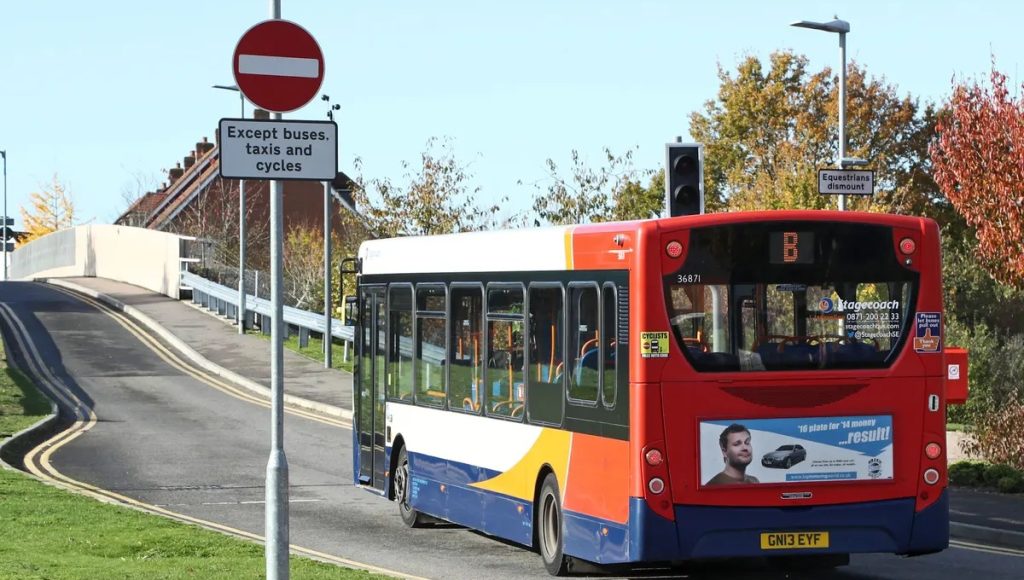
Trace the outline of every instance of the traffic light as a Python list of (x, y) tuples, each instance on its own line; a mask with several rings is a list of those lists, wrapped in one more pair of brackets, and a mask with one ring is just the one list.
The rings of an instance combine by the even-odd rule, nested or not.
[(668, 216), (673, 217), (687, 215), (696, 215), (704, 213), (703, 158), (703, 146), (699, 144), (667, 143), (666, 148), (666, 165), (665, 169), (666, 205)]

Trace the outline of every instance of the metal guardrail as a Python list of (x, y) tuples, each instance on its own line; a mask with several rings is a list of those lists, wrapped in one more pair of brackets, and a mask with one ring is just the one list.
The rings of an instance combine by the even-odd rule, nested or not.
[[(193, 289), (193, 301), (201, 303), (209, 308), (233, 317), (237, 311), (238, 289), (217, 284), (190, 272), (182, 271), (181, 276), (181, 286)], [(324, 314), (310, 312), (287, 306), (283, 306), (283, 318), (285, 323), (321, 333), (325, 332)], [(246, 298), (246, 310), (268, 317), (272, 315), (272, 302), (247, 293)], [(331, 318), (331, 336), (350, 342), (354, 340), (354, 327), (344, 326), (341, 320)], [(212, 304), (209, 298), (216, 302)]]

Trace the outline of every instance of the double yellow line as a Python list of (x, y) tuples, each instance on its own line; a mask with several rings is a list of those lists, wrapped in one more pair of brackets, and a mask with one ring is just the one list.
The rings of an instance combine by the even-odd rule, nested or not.
[[(0, 316), (6, 323), (29, 369), (25, 369), (45, 391), (73, 414), (74, 420), (70, 427), (31, 450), (24, 458), (25, 468), (35, 476), (58, 487), (83, 494), (108, 503), (115, 503), (257, 542), (266, 542), (264, 536), (214, 522), (178, 513), (73, 479), (57, 470), (50, 461), (54, 453), (92, 428), (97, 423), (97, 417), (92, 408), (80, 399), (61, 379), (54, 375), (32, 341), (31, 336), (24, 324), (7, 304), (0, 302)], [(48, 287), (90, 305), (113, 319), (168, 364), (199, 381), (238, 399), (269, 408), (269, 402), (188, 363), (147, 333), (131, 319), (98, 300), (54, 286)], [(292, 544), (289, 552), (326, 562), (397, 577), (424, 580), (418, 577), (325, 553)], [(343, 428), (351, 428), (351, 423), (318, 415), (305, 410), (288, 407), (285, 412), (314, 421)]]

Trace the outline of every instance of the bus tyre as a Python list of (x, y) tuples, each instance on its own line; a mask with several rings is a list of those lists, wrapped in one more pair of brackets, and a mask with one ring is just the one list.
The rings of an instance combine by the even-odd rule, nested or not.
[(557, 480), (554, 474), (548, 474), (543, 482), (536, 507), (537, 531), (538, 548), (546, 569), (551, 575), (558, 576), (566, 575), (568, 569), (568, 558), (563, 553), (563, 523), (560, 496)]
[(410, 480), (408, 456), (404, 444), (400, 449), (394, 478), (395, 498), (398, 504), (400, 516), (405, 524), (409, 527), (413, 528), (422, 527), (425, 522), (425, 517), (412, 507), (410, 503), (410, 493), (411, 485)]

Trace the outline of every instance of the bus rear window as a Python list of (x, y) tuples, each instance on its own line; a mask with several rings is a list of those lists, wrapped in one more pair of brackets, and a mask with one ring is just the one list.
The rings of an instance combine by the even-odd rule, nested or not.
[(898, 263), (893, 247), (893, 230), (880, 226), (838, 223), (801, 222), (752, 224), (691, 230), (688, 256), (680, 269), (664, 277), (666, 302), (671, 326), (685, 356), (698, 371), (758, 371), (875, 368), (889, 366), (909, 332), (919, 275)]

